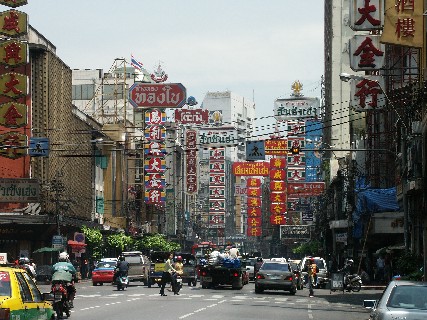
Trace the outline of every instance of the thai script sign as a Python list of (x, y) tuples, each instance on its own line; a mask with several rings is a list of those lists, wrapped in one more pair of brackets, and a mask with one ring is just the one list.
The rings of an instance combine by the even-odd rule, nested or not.
[(0, 202), (39, 202), (40, 193), (39, 192), (39, 182), (35, 179), (27, 179), (23, 178), (19, 179), (14, 178), (12, 179), (8, 179), (0, 178)]
[(205, 109), (178, 109), (176, 110), (175, 111), (175, 122), (177, 123), (186, 125), (187, 124), (198, 124), (196, 125), (204, 124), (208, 124), (209, 120), (209, 110)]
[(306, 238), (310, 238), (310, 227), (301, 225), (302, 226), (280, 226), (280, 238), (299, 238), (297, 239)]
[(215, 147), (237, 145), (238, 139), (237, 130), (233, 127), (219, 127), (217, 128), (200, 128), (200, 145), (203, 147), (208, 147), (206, 146)]
[(287, 140), (285, 139), (272, 139), (270, 140), (265, 140), (265, 154), (267, 155), (271, 155), (282, 156), (286, 155), (288, 151), (287, 146)]
[(319, 195), (323, 193), (325, 189), (325, 183), (323, 182), (298, 183), (296, 182), (289, 182), (288, 185), (288, 195), (293, 194), (291, 195), (308, 196), (312, 196)]
[(159, 83), (151, 84), (153, 83), (134, 83), (129, 90), (129, 102), (136, 108), (180, 108), (186, 103), (186, 89), (181, 83), (171, 83), (167, 84)]
[(315, 118), (320, 117), (321, 112), (320, 105), (320, 100), (317, 98), (310, 98), (298, 97), (300, 98), (279, 99), (275, 100), (274, 105), (274, 117), (278, 120), (284, 120), (306, 118)]
[(234, 162), (232, 165), (232, 171), (235, 176), (268, 176), (269, 174), (269, 162)]

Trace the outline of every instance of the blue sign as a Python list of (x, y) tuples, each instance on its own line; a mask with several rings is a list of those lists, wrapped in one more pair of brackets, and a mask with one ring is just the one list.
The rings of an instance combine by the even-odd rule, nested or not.
[(247, 141), (246, 144), (246, 160), (249, 161), (261, 160), (265, 160), (265, 146), (264, 141)]
[(28, 152), (29, 156), (38, 157), (48, 157), (49, 155), (49, 138), (39, 138), (31, 137), (30, 140), (29, 146), (29, 150)]

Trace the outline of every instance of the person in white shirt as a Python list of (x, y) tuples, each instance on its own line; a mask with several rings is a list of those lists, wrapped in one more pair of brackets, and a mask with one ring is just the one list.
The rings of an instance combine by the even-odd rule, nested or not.
[(234, 259), (238, 258), (238, 257), (240, 254), (237, 248), (233, 245), (231, 249), (230, 247), (229, 254), (229, 255), (231, 259)]

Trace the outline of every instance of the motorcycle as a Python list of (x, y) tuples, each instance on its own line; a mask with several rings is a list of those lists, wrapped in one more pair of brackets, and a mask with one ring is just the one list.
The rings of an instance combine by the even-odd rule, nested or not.
[(64, 317), (63, 316), (64, 311), (68, 319), (71, 315), (70, 307), (68, 297), (69, 297), (67, 287), (67, 283), (66, 283), (62, 281), (53, 281), (52, 284), (51, 291), (53, 295), (53, 308), (57, 316), (57, 319), (61, 319)]
[(129, 283), (129, 280), (127, 275), (122, 275), (118, 274), (116, 279), (117, 289), (118, 291), (122, 290), (124, 291), (127, 287)]
[(180, 275), (176, 274), (175, 277), (175, 283), (176, 289), (176, 293), (179, 293), (180, 289), (181, 291), (182, 285), (182, 279)]
[(345, 288), (348, 292), (352, 291), (354, 292), (358, 292), (361, 290), (362, 282), (361, 277), (357, 274), (348, 274), (344, 276), (344, 290)]

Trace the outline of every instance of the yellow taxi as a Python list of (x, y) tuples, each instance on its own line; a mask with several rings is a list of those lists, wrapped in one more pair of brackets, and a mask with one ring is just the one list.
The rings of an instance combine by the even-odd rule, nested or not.
[(0, 267), (0, 320), (22, 320), (43, 319), (50, 320), (55, 319), (53, 307), (46, 299), (48, 298), (48, 294), (41, 294), (38, 288), (32, 279), (26, 271), (18, 268), (8, 267)]

